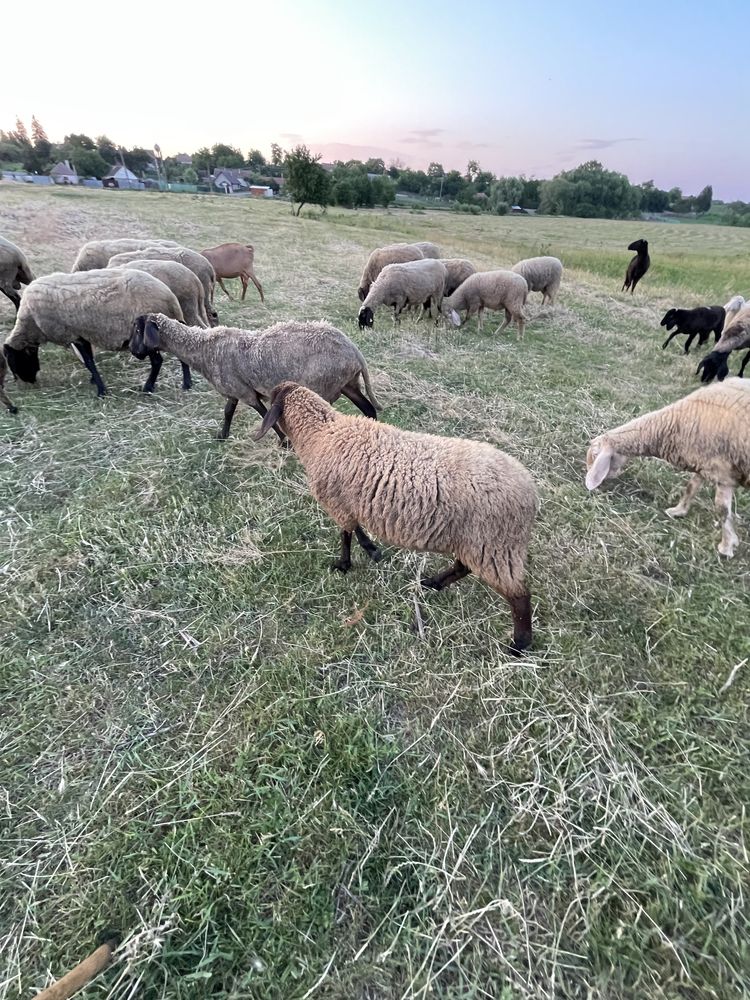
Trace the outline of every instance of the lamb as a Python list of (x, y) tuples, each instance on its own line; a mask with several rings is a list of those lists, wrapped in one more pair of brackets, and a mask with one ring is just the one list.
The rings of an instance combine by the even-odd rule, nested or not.
[(460, 312), (466, 310), (465, 322), (476, 312), (478, 319), (478, 329), (482, 329), (483, 312), (485, 308), (492, 310), (505, 309), (506, 320), (495, 330), (495, 334), (507, 327), (513, 318), (517, 322), (519, 340), (523, 336), (525, 323), (523, 310), (528, 294), (528, 286), (524, 277), (512, 271), (504, 270), (494, 270), (485, 272), (478, 272), (466, 279), (450, 297), (444, 298), (441, 311), (444, 317), (452, 322), (454, 326), (461, 326)]
[(71, 270), (75, 272), (106, 268), (109, 261), (114, 255), (159, 245), (174, 246), (180, 245), (172, 241), (153, 238), (144, 239), (140, 238), (120, 238), (122, 239), (99, 240), (89, 241), (81, 247)]
[(724, 305), (725, 317), (724, 330), (732, 324), (740, 311), (744, 309), (746, 301), (742, 295), (735, 295)]
[(10, 413), (14, 414), (18, 412), (17, 408), (11, 401), (4, 390), (4, 383), (7, 371), (7, 364), (4, 352), (0, 351), (0, 403), (6, 406)]
[(203, 255), (188, 248), (177, 245), (173, 246), (163, 246), (153, 245), (143, 249), (117, 254), (111, 258), (110, 263), (113, 267), (136, 260), (174, 260), (183, 265), (196, 274), (203, 286), (207, 310), (214, 325), (218, 321), (218, 317), (212, 309), (216, 276), (212, 265)]
[[(269, 398), (277, 383), (294, 376), (331, 403), (344, 395), (368, 417), (376, 419), (380, 405), (374, 395), (366, 362), (356, 345), (343, 333), (326, 322), (281, 322), (259, 332), (220, 327), (209, 332), (189, 327), (161, 315), (148, 314), (140, 317), (131, 344), (131, 351), (140, 357), (151, 351), (164, 349), (199, 371), (227, 401), (219, 439), (227, 439), (237, 405), (240, 400), (263, 416), (267, 413), (262, 400)], [(361, 375), (367, 395), (362, 394), (359, 381)], [(284, 443), (284, 435), (277, 429), (280, 438)]]
[[(737, 313), (736, 319), (730, 326), (725, 328), (713, 351), (704, 357), (699, 364), (696, 373), (700, 373), (702, 382), (707, 383), (712, 381), (715, 376), (719, 381), (723, 381), (729, 373), (728, 364), (728, 357), (732, 351), (750, 348), (750, 305), (747, 305)], [(750, 360), (750, 350), (743, 358), (739, 372), (739, 377), (743, 377), (745, 368)]]
[(405, 244), (401, 243), (387, 246), (372, 251), (362, 274), (358, 290), (358, 298), (364, 303), (372, 285), (376, 280), (385, 266), (395, 263), (402, 263), (424, 259), (425, 255), (419, 247), (413, 244)]
[[(104, 350), (122, 351), (127, 348), (135, 319), (144, 312), (158, 311), (182, 322), (183, 316), (178, 300), (165, 284), (149, 274), (126, 269), (101, 269), (74, 273), (54, 273), (38, 278), (30, 284), (22, 300), (14, 327), (4, 342), (4, 353), (12, 373), (25, 382), (34, 383), (39, 369), (39, 346), (46, 342), (71, 347), (88, 370), (100, 396), (105, 395), (107, 390), (94, 362), (92, 345)], [(143, 388), (143, 392), (152, 392), (163, 360), (157, 352), (150, 352), (151, 371)]]
[(446, 270), (441, 261), (433, 259), (421, 259), (404, 263), (386, 265), (380, 273), (368, 292), (358, 316), (359, 329), (374, 327), (374, 313), (379, 305), (392, 306), (394, 311), (394, 323), (399, 321), (400, 314), (404, 309), (414, 307), (423, 307), (431, 312), (433, 301), (438, 312), (443, 301)]
[(551, 256), (542, 256), (521, 260), (512, 267), (512, 271), (524, 277), (531, 292), (542, 292), (542, 306), (547, 302), (553, 306), (561, 283), (563, 268), (562, 262), (558, 258)]
[(630, 289), (632, 295), (638, 282), (640, 281), (649, 269), (650, 265), (650, 257), (648, 253), (648, 241), (640, 239), (628, 244), (628, 249), (636, 252), (636, 256), (632, 258), (627, 268), (624, 282), (621, 292)]
[(605, 478), (617, 476), (630, 457), (638, 456), (662, 458), (678, 469), (692, 471), (693, 475), (677, 505), (665, 511), (672, 518), (685, 516), (704, 479), (716, 486), (715, 506), (722, 523), (722, 535), (718, 550), (721, 555), (732, 558), (738, 541), (733, 525), (732, 506), (733, 490), (739, 486), (750, 487), (750, 383), (737, 378), (730, 378), (722, 383), (702, 387), (674, 403), (630, 421), (595, 438), (588, 451), (586, 485), (589, 490), (597, 488)]
[(204, 287), (194, 272), (175, 260), (145, 260), (129, 261), (121, 264), (112, 264), (108, 266), (143, 271), (152, 275), (166, 284), (178, 299), (185, 321), (188, 325), (206, 328), (214, 324), (210, 322), (206, 307)]
[(207, 258), (214, 268), (218, 283), (229, 299), (232, 299), (223, 282), (222, 278), (240, 278), (242, 285), (241, 301), (245, 300), (249, 279), (253, 282), (259, 292), (261, 301), (264, 302), (264, 291), (254, 272), (254, 247), (250, 245), (243, 245), (239, 243), (226, 243), (218, 246), (200, 251), (203, 256)]
[(688, 336), (683, 353), (688, 354), (690, 346), (695, 337), (699, 337), (699, 346), (704, 345), (713, 331), (715, 338), (715, 344), (719, 339), (724, 326), (725, 314), (725, 307), (717, 306), (689, 309), (669, 309), (662, 319), (660, 325), (665, 327), (669, 334), (662, 347), (663, 350), (675, 336), (682, 334)]
[(18, 291), (22, 284), (29, 285), (34, 279), (34, 275), (23, 252), (12, 242), (0, 237), (0, 290), (13, 304), (17, 314), (21, 300)]
[(517, 460), (486, 443), (412, 432), (338, 413), (313, 391), (285, 380), (274, 391), (256, 439), (280, 422), (307, 473), (310, 491), (341, 529), (341, 556), (331, 567), (344, 573), (350, 569), (352, 532), (371, 560), (378, 561), (382, 555), (365, 530), (392, 544), (419, 551), (452, 554), (456, 562), (440, 574), (422, 579), (422, 585), (439, 591), (473, 572), (505, 598), (513, 616), (513, 653), (519, 653), (532, 643), (531, 598), (524, 581), (529, 539), (538, 507), (537, 492), (529, 472)]
[(441, 262), (446, 270), (446, 278), (444, 292), (444, 296), (449, 296), (470, 276), (476, 273), (476, 268), (469, 260), (461, 258), (441, 258)]

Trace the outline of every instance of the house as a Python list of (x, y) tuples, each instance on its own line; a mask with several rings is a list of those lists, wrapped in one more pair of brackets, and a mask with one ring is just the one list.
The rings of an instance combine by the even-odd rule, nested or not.
[(143, 190), (144, 186), (143, 182), (139, 180), (135, 174), (122, 164), (114, 164), (102, 179), (104, 187), (126, 189)]
[(72, 166), (68, 160), (57, 162), (48, 173), (54, 183), (59, 184), (79, 184), (79, 178), (76, 169)]
[(249, 189), (250, 195), (253, 197), (266, 197), (271, 198), (275, 195), (273, 190), (269, 185), (250, 184)]
[(181, 165), (186, 166), (192, 166), (192, 156), (188, 154), (180, 153), (174, 157), (175, 162)]
[(248, 192), (250, 185), (241, 175), (241, 170), (232, 168), (217, 168), (210, 177), (210, 182), (214, 188), (227, 194), (235, 193)]

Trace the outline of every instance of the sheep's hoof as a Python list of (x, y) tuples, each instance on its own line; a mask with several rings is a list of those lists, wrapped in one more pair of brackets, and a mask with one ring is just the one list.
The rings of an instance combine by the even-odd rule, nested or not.
[(192, 389), (192, 381), (186, 381), (188, 382), (183, 382), (183, 383), (182, 387), (183, 391), (188, 391)]
[(330, 568), (331, 571), (336, 571), (345, 574), (351, 569), (351, 562), (339, 559), (331, 563)]
[(678, 505), (676, 506), (665, 510), (665, 514), (671, 518), (678, 518), (682, 517), (687, 516), (688, 510)]
[(737, 542), (735, 541), (726, 544), (722, 541), (717, 548), (719, 554), (727, 558), (733, 558), (735, 553)]
[(221, 441), (226, 441), (229, 435), (225, 432), (223, 431), (219, 431), (216, 435), (216, 440)]
[(154, 385), (149, 383), (145, 383), (142, 389), (142, 393), (150, 394), (154, 392)]
[(420, 583), (423, 588), (439, 591), (443, 589), (443, 585), (440, 581), (435, 578), (425, 577), (426, 578), (421, 578)]
[(279, 442), (279, 447), (285, 450), (289, 451), (294, 450), (290, 439), (286, 438), (284, 440)]
[(371, 548), (373, 549), (365, 549), (368, 556), (373, 562), (377, 563), (381, 561), (383, 557), (381, 550), (376, 547)]

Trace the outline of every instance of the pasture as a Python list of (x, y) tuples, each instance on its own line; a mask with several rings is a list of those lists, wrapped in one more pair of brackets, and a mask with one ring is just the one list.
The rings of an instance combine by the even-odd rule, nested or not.
[[(511, 620), (504, 601), (472, 577), (443, 593), (421, 591), (418, 578), (446, 560), (390, 548), (378, 566), (358, 554), (347, 578), (328, 571), (337, 549), (337, 529), (308, 494), (301, 467), (272, 440), (250, 441), (258, 415), (239, 409), (229, 441), (215, 441), (224, 403), (198, 375), (191, 393), (180, 391), (178, 363), (167, 356), (154, 396), (139, 393), (148, 368), (128, 355), (101, 355), (100, 369), (111, 395), (98, 401), (81, 364), (56, 346), (42, 347), (39, 385), (6, 384), (19, 415), (0, 414), (0, 998), (26, 997), (76, 964), (110, 927), (126, 939), (115, 963), (82, 997), (375, 1000), (390, 998), (724, 998), (750, 994), (750, 912), (748, 902), (750, 499), (738, 491), (738, 553), (722, 562), (709, 489), (682, 522), (664, 516), (688, 478), (657, 462), (633, 461), (619, 479), (590, 495), (583, 486), (585, 450), (594, 434), (690, 392), (700, 350), (681, 356), (682, 337), (662, 353), (659, 320), (667, 307), (719, 303), (750, 290), (750, 229), (563, 219), (340, 210), (293, 220), (287, 205), (214, 197), (0, 187), (0, 233), (22, 246), (37, 274), (69, 269), (82, 242), (102, 237), (161, 235), (199, 249), (229, 240), (253, 243), (266, 306), (251, 286), (244, 304), (215, 293), (221, 322), (255, 329), (283, 318), (328, 318), (363, 347), (386, 421), (408, 428), (491, 441), (527, 464), (539, 485), (541, 503), (528, 572), (537, 629), (532, 654), (510, 660), (503, 651)], [(488, 269), (544, 252), (561, 256), (567, 270), (554, 312), (531, 295), (525, 341), (470, 324), (456, 332), (406, 318), (397, 330), (381, 309), (373, 333), (356, 329), (357, 280), (370, 248), (420, 238)], [(653, 266), (632, 299), (619, 293), (632, 239), (650, 240)], [(2, 336), (13, 327), (13, 307), (2, 299)]]

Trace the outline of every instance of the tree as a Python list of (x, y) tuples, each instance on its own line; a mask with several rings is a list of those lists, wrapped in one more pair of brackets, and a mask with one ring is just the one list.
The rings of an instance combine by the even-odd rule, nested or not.
[(370, 173), (385, 174), (385, 166), (383, 158), (371, 158), (366, 161), (365, 166), (366, 172)]
[[(320, 155), (313, 156), (305, 145), (298, 145), (291, 152), (287, 152), (284, 159), (286, 186), (291, 199), (293, 215), (299, 216), (302, 207), (308, 203), (319, 205), (323, 210), (327, 206), (330, 192), (330, 180), (328, 174), (319, 164)], [(295, 213), (294, 206), (295, 202), (299, 203)]]
[(256, 172), (260, 172), (267, 166), (265, 158), (261, 151), (257, 149), (251, 149), (248, 153), (246, 163), (248, 168)]
[(280, 145), (276, 143), (271, 143), (271, 164), (275, 166), (281, 166), (284, 162), (284, 154)]
[(355, 201), (355, 194), (353, 184), (347, 176), (344, 176), (335, 183), (332, 192), (332, 199), (335, 204), (344, 207), (353, 208)]
[(372, 190), (374, 203), (383, 207), (388, 208), (395, 198), (395, 185), (389, 177), (385, 176), (381, 176), (372, 181)]
[(140, 147), (134, 147), (129, 150), (123, 150), (122, 154), (126, 167), (134, 173), (139, 176), (151, 168), (153, 164), (153, 155), (150, 150)]
[(4, 138), (0, 138), (0, 161), (10, 163), (21, 163), (25, 154), (21, 146), (9, 137), (9, 134), (3, 133)]
[(45, 142), (49, 144), (49, 140), (43, 127), (34, 114), (32, 117), (32, 136), (34, 143), (41, 142)]
[(640, 184), (640, 206), (642, 211), (651, 212), (664, 212), (669, 206), (669, 196), (668, 192), (658, 189), (652, 179)]
[(198, 173), (190, 166), (185, 166), (182, 176), (182, 182), (189, 184), (198, 184)]
[(470, 160), (467, 165), (465, 176), (466, 181), (472, 183), (479, 172), (479, 166), (477, 160)]
[(214, 166), (234, 169), (243, 167), (245, 162), (240, 150), (234, 147), (221, 143), (217, 143), (212, 148), (211, 153)]
[(640, 190), (632, 186), (625, 175), (604, 169), (599, 161), (589, 161), (571, 170), (562, 172), (550, 181), (543, 183), (539, 211), (545, 214), (551, 214), (600, 218), (626, 218), (631, 216), (640, 208)]
[(96, 148), (102, 158), (109, 164), (114, 164), (118, 157), (117, 147), (113, 141), (109, 139), (105, 134), (96, 138)]
[(195, 170), (201, 173), (209, 173), (211, 170), (211, 151), (206, 147), (201, 147), (198, 151), (192, 154), (192, 164)]
[(711, 185), (706, 185), (702, 190), (693, 200), (694, 208), (697, 213), (704, 213), (709, 211), (711, 207), (713, 194)]
[(432, 178), (440, 178), (444, 176), (444, 172), (443, 165), (437, 162), (432, 161), (429, 165), (427, 171), (427, 175)]
[(25, 145), (29, 145), (30, 143), (25, 124), (17, 116), (15, 126), (15, 131), (11, 136), (19, 143)]
[(71, 134), (64, 137), (64, 145), (70, 147), (76, 147), (88, 150), (95, 150), (96, 146), (93, 140), (85, 134)]
[(96, 149), (91, 149), (81, 146), (76, 146), (73, 150), (70, 156), (71, 161), (80, 177), (94, 177), (100, 179), (108, 170), (109, 166)]

